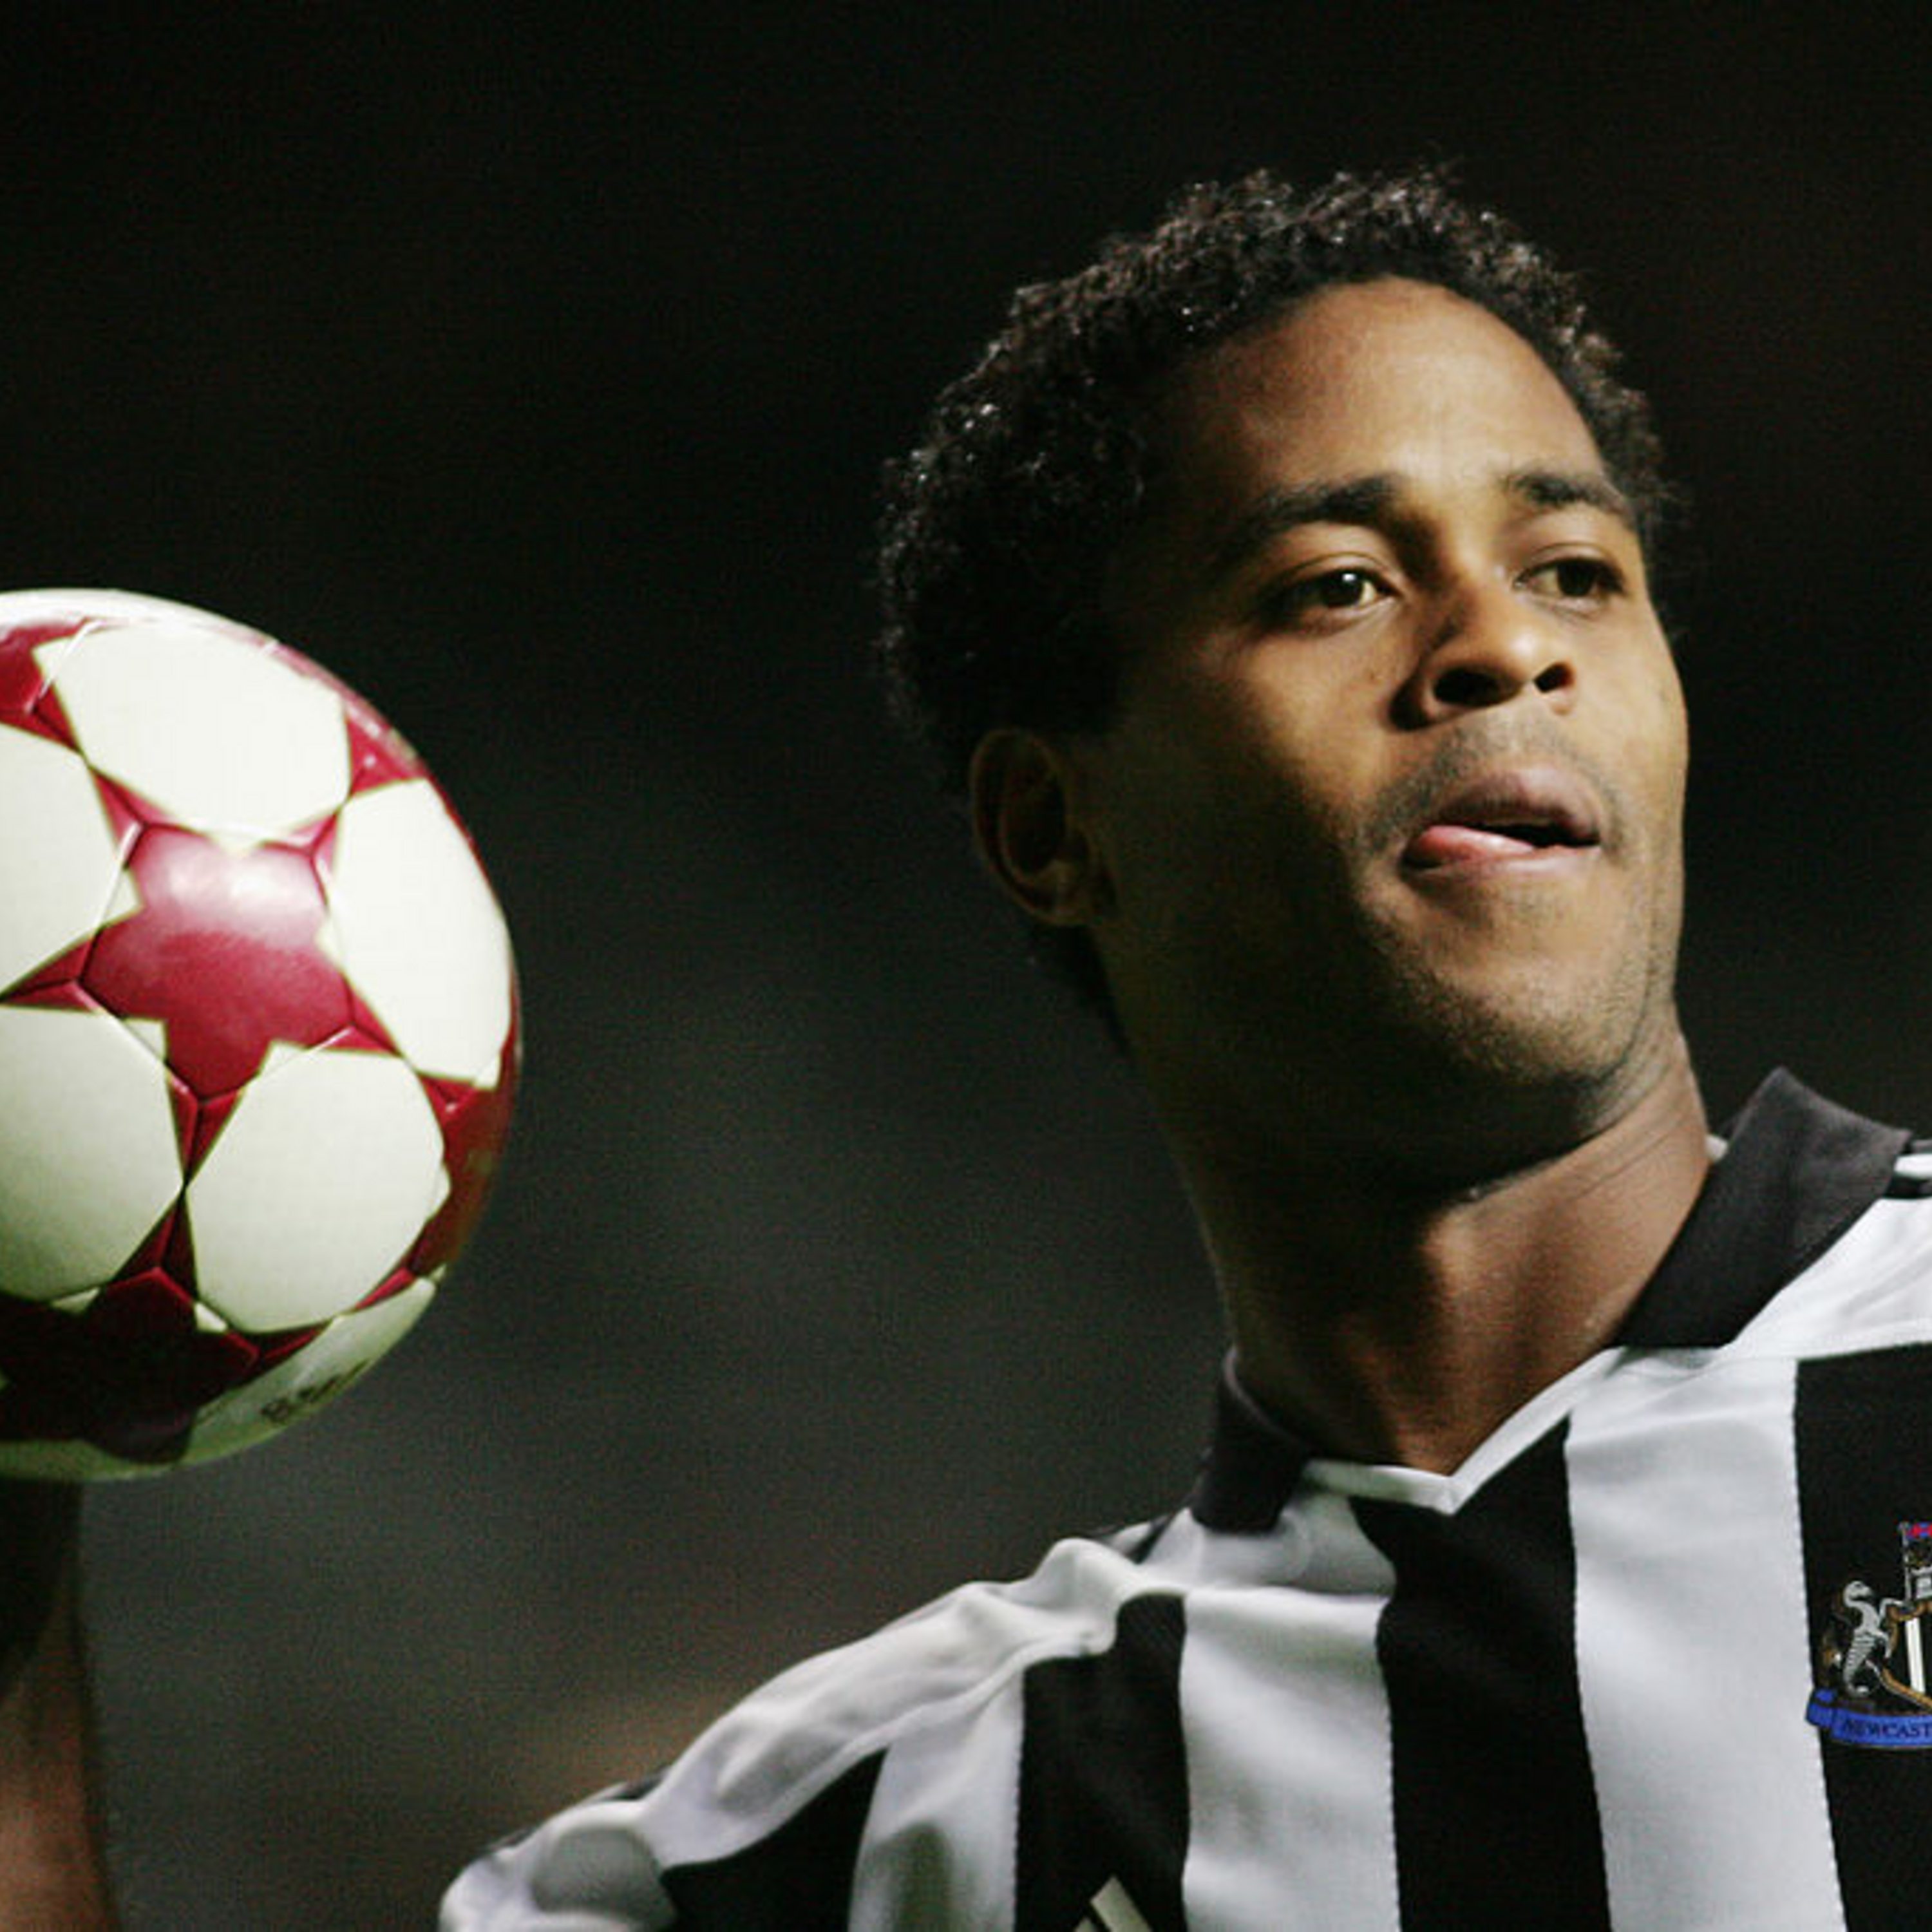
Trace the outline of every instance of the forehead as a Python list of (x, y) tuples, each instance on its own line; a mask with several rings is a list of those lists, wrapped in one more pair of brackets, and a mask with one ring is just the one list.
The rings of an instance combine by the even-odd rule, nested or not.
[(1394, 278), (1327, 288), (1278, 318), (1215, 349), (1182, 370), (1156, 412), (1166, 460), (1156, 511), (1238, 512), (1241, 499), (1257, 490), (1302, 482), (1388, 475), (1433, 488), (1480, 483), (1528, 468), (1600, 472), (1602, 463), (1590, 431), (1560, 382), (1527, 341), (1482, 307), (1435, 286)]

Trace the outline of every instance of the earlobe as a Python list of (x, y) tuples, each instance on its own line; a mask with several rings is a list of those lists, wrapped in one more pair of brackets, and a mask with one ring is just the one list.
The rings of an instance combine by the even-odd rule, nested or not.
[(1064, 748), (1031, 730), (1009, 727), (988, 733), (976, 749), (969, 777), (973, 835), (982, 861), (1001, 887), (1030, 915), (1050, 925), (1076, 926), (1090, 923), (1104, 902), (1105, 874), (1084, 817), (1079, 773)]

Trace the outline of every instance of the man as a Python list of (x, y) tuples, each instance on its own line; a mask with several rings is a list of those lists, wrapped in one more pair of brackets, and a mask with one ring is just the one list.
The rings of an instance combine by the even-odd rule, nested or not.
[(1022, 1584), (969, 1588), (752, 1696), (652, 1786), (594, 1798), (479, 1863), (450, 1894), (448, 1925), (1208, 1928), (1892, 1926), (1932, 1876), (1917, 1811), (1932, 1790), (1932, 1691), (1911, 1641), (1932, 1607), (1932, 1525), (1917, 1536), (1925, 1588), (1886, 1597), (1899, 1528), (1932, 1515), (1932, 1459), (1919, 1419), (1932, 1323), (1932, 1214), (1900, 1135), (1852, 1119), (1780, 1078), (1760, 1092), (1716, 1162), (1673, 1005), (1686, 737), (1678, 685), (1648, 580), (1665, 497), (1647, 416), (1564, 280), (1506, 227), (1421, 177), (1294, 193), (1268, 178), (1190, 196), (1166, 224), (1066, 284), (1030, 291), (896, 480), (884, 552), (887, 662), (902, 704), (967, 802), (980, 854), (1061, 969), (1101, 1007), (1150, 1092), (1218, 1273), (1234, 1344), (1214, 1444), (1185, 1510), (1120, 1535), (1064, 1543)]
[(1897, 1524), (1932, 1516), (1932, 1460), (1916, 1422), (1932, 1324), (1932, 1214), (1904, 1141), (1774, 1080), (1723, 1144), (1709, 1139), (1674, 1007), (1685, 734), (1678, 682), (1648, 581), (1664, 495), (1646, 414), (1562, 279), (1508, 229), (1422, 176), (1295, 193), (1267, 177), (1189, 196), (1166, 224), (1063, 285), (1024, 292), (984, 363), (942, 400), (928, 442), (897, 474), (884, 547), (887, 661), (900, 700), (967, 800), (980, 854), (1058, 965), (1097, 1004), (1144, 1079), (1202, 1224), (1234, 1340), (1213, 1447), (1186, 1507), (1156, 1524), (1059, 1545), (1024, 1582), (970, 1588), (757, 1693), (654, 1783), (596, 1797), (479, 1861), (451, 1890), (446, 1926), (1208, 1928), (1891, 1925), (1932, 1875), (1913, 1806), (1927, 1792), (1932, 1694), (1906, 1660), (1932, 1588), (1932, 1526), (1922, 1534), (1925, 1593), (1880, 1598)]

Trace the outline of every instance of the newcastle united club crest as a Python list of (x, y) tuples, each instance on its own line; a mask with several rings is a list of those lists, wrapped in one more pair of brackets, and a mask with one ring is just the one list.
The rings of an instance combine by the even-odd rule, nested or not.
[(1829, 1622), (1818, 1647), (1816, 1685), (1807, 1710), (1808, 1720), (1840, 1743), (1871, 1748), (1932, 1749), (1932, 1522), (1900, 1523), (1904, 1595), (1880, 1598), (1862, 1578), (1846, 1582), (1832, 1601)]

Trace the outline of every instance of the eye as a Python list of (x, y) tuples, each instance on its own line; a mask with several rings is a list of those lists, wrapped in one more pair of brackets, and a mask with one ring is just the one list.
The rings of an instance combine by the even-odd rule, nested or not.
[(1370, 608), (1388, 594), (1388, 587), (1376, 573), (1363, 566), (1338, 566), (1270, 586), (1262, 598), (1261, 616), (1270, 626), (1288, 626), (1318, 620), (1331, 614), (1349, 614)]
[(1368, 572), (1357, 569), (1343, 569), (1328, 572), (1314, 580), (1309, 587), (1310, 602), (1324, 609), (1339, 610), (1358, 608), (1369, 602), (1378, 593), (1378, 587)]
[(1604, 602), (1622, 591), (1624, 579), (1617, 566), (1607, 559), (1589, 555), (1569, 555), (1549, 560), (1526, 573), (1526, 581), (1562, 602), (1575, 604), (1592, 604)]

